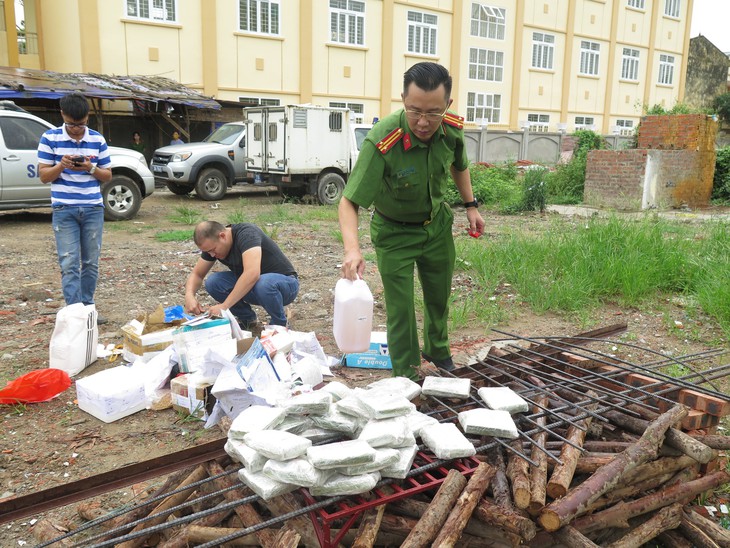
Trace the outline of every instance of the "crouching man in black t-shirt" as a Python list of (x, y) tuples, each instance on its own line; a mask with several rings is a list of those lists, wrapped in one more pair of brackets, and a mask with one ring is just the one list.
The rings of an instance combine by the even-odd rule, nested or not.
[[(256, 324), (257, 316), (250, 305), (262, 306), (270, 316), (270, 325), (287, 326), (287, 320), (284, 307), (294, 301), (299, 291), (299, 283), (295, 269), (276, 243), (257, 226), (248, 222), (225, 226), (215, 221), (203, 221), (196, 226), (194, 233), (194, 242), (202, 252), (186, 282), (185, 291), (185, 308), (187, 312), (198, 315), (204, 311), (195, 295), (205, 280), (205, 289), (219, 304), (209, 307), (207, 312), (213, 315), (220, 315), (222, 309), (228, 309), (237, 319), (243, 328), (247, 329)], [(208, 274), (217, 260), (227, 266), (230, 270)]]

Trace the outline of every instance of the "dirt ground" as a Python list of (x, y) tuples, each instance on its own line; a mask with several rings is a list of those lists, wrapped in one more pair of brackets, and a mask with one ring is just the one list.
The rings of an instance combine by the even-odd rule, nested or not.
[[(197, 210), (202, 217), (226, 222), (231, 212), (240, 211), (247, 220), (268, 219), (265, 224), (298, 269), (302, 290), (293, 307), (292, 328), (301, 331), (314, 331), (328, 355), (338, 356), (332, 335), (332, 291), (338, 278), (342, 251), (335, 215), (309, 222), (296, 222), (293, 212), (320, 207), (306, 204), (282, 204), (277, 194), (252, 187), (234, 190), (220, 203), (203, 202), (194, 197), (179, 197), (162, 188), (144, 202), (136, 220), (106, 224), (96, 307), (110, 321), (99, 329), (101, 344), (122, 344), (121, 327), (140, 312), (151, 312), (158, 305), (183, 304), (184, 281), (196, 259), (197, 250), (191, 241), (162, 243), (154, 236), (165, 230), (184, 230), (192, 227), (170, 219), (180, 207)], [(1, 406), (2, 424), (0, 431), (0, 498), (23, 495), (169, 453), (223, 436), (218, 428), (208, 430), (171, 410), (143, 411), (107, 425), (77, 408), (74, 385), (51, 402), (21, 406)], [(0, 213), (0, 386), (26, 372), (48, 366), (48, 346), (57, 311), (63, 304), (49, 209)], [(587, 326), (585, 321), (552, 315), (535, 315), (525, 306), (513, 305), (503, 326), (477, 325), (451, 333), (456, 364), (465, 364), (489, 347), (492, 340), (503, 336), (490, 331), (494, 327), (523, 336), (570, 335), (605, 325), (628, 322), (627, 340), (663, 353), (679, 356), (709, 348), (703, 341), (720, 341), (720, 333), (711, 322), (688, 318), (680, 300), (669, 298), (660, 311), (634, 310), (608, 306), (595, 313)], [(0, 525), (0, 546), (34, 544), (31, 518)], [(501, 232), (513, 224), (539, 231), (547, 220), (546, 216), (506, 217), (487, 215), (486, 245), (490, 234)], [(382, 372), (363, 369), (335, 368), (335, 378), (351, 385), (362, 385), (384, 376)], [(375, 327), (385, 330), (381, 288), (375, 266), (371, 262), (365, 274), (376, 299)], [(134, 498), (139, 490), (132, 486), (103, 500), (108, 511)], [(61, 527), (79, 523), (73, 508), (69, 507), (50, 512), (53, 521)], [(80, 378), (119, 364), (99, 360), (76, 377)], [(457, 232), (465, 233), (463, 213), (457, 212)], [(692, 338), (674, 322), (692, 323)], [(367, 254), (369, 239), (365, 228), (362, 239)], [(498, 288), (477, 288), (494, 294)], [(457, 277), (454, 285), (468, 282)], [(277, 214), (287, 221), (276, 222)]]

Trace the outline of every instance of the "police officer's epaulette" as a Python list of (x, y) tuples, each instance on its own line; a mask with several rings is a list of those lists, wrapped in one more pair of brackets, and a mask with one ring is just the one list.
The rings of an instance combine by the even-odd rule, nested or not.
[(459, 129), (463, 129), (464, 125), (464, 118), (453, 113), (447, 112), (443, 118), (443, 123), (450, 125)]
[(390, 150), (404, 135), (404, 131), (400, 126), (389, 133), (380, 141), (375, 145), (381, 153), (384, 154)]

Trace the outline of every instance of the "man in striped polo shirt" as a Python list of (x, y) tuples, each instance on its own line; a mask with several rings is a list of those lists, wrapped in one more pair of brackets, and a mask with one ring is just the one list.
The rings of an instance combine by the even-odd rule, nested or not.
[[(104, 207), (100, 184), (112, 180), (111, 162), (106, 142), (101, 134), (88, 128), (89, 104), (84, 95), (76, 91), (60, 98), (60, 108), (64, 123), (57, 128), (46, 131), (41, 138), (38, 148), (39, 176), (42, 183), (51, 183), (52, 221), (62, 279), (62, 289), (66, 305), (77, 303), (93, 304), (98, 275), (98, 266), (101, 249), (104, 214)], [(105, 321), (98, 319), (98, 324)]]

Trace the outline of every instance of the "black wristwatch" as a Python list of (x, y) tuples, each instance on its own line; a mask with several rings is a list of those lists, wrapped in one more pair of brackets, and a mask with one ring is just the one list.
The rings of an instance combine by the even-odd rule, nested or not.
[(473, 207), (474, 208), (478, 208), (479, 204), (477, 200), (478, 199), (475, 199), (469, 202), (464, 202), (464, 204), (463, 204), (465, 208), (469, 208)]

